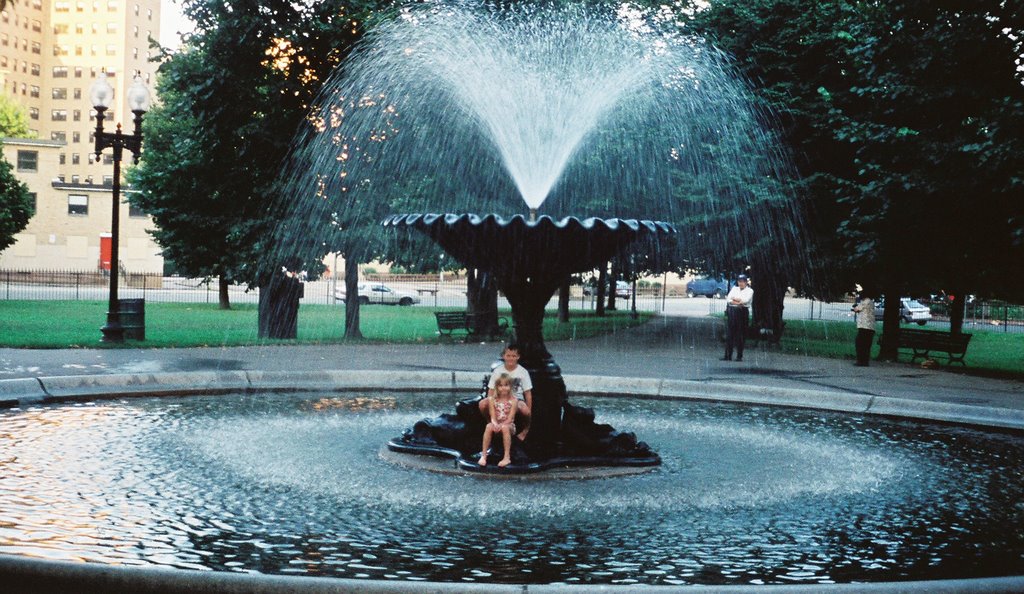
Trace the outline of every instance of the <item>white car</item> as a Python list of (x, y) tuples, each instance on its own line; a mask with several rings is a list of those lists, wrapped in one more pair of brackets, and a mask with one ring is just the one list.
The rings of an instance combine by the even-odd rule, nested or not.
[[(420, 303), (421, 299), (417, 293), (401, 290), (393, 289), (381, 283), (359, 283), (358, 288), (358, 296), (360, 304), (385, 304), (407, 306)], [(335, 292), (335, 298), (342, 302), (346, 302), (346, 289), (344, 284), (339, 284)]]
[[(933, 318), (930, 309), (926, 306), (911, 298), (906, 297), (900, 299), (900, 318), (902, 322), (907, 323), (915, 322), (919, 325), (924, 325)], [(880, 299), (876, 303), (875, 309), (876, 317), (882, 318), (884, 314), (885, 303), (884, 299)]]

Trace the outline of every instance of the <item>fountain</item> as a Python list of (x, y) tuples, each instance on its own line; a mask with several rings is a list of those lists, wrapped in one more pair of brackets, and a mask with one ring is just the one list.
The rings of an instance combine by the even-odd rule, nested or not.
[[(461, 263), (491, 273), (511, 305), (514, 324), (514, 340), (522, 356), (520, 363), (530, 374), (534, 386), (529, 436), (521, 446), (513, 441), (512, 464), (501, 472), (532, 471), (567, 465), (657, 465), (660, 458), (632, 434), (619, 432), (604, 424), (597, 424), (593, 410), (569, 404), (560, 369), (543, 342), (542, 327), (545, 305), (570, 273), (592, 269), (640, 238), (656, 241), (660, 235), (674, 231), (668, 224), (648, 221), (589, 219), (583, 221), (570, 217), (557, 222), (545, 215), (533, 221), (517, 215), (506, 221), (498, 216), (453, 215), (396, 215), (384, 221), (386, 227), (409, 228), (424, 232)], [(394, 451), (432, 455), (444, 452), (456, 458), (461, 467), (475, 471), (484, 424), (475, 399), (459, 403), (457, 414), (419, 422), (401, 437), (388, 442)]]
[[(591, 13), (578, 7), (481, 9), (429, 5), (381, 26), (350, 60), (344, 72), (325, 84), (309, 129), (297, 140), (289, 199), (298, 194), (298, 219), (286, 234), (330, 246), (333, 229), (364, 228), (380, 220), (388, 231), (420, 231), (463, 265), (490, 275), (511, 304), (515, 340), (535, 384), (530, 435), (505, 471), (534, 471), (561, 465), (656, 465), (659, 457), (633, 435), (595, 422), (594, 412), (569, 405), (565, 385), (540, 331), (546, 303), (570, 274), (594, 269), (627, 252), (653, 262), (662, 255), (660, 244), (676, 227), (659, 219), (688, 221), (695, 243), (715, 218), (734, 219), (745, 204), (763, 210), (764, 193), (750, 190), (780, 176), (768, 136), (744, 97), (744, 87), (729, 74), (720, 54), (695, 40), (660, 34), (630, 13)], [(398, 452), (455, 456), (463, 468), (474, 469), (484, 422), (468, 400), (454, 414), (421, 422), (389, 445)], [(530, 213), (474, 215), (482, 207), (508, 213), (511, 194), (518, 193)], [(465, 214), (390, 214), (408, 206), (429, 207), (440, 198), (451, 202), (434, 211)], [(341, 237), (336, 251), (363, 250), (368, 233), (361, 232), (356, 245)], [(746, 226), (768, 225), (765, 236), (783, 235), (765, 217), (750, 216)], [(588, 217), (537, 215), (540, 211), (587, 212)]]

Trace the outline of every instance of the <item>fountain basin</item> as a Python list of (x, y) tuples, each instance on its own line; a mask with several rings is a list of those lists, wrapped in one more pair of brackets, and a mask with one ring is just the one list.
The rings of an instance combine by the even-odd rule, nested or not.
[[(1004, 507), (983, 500), (992, 483), (1021, 472), (1007, 460), (1024, 459), (1021, 435), (864, 416), (874, 404), (857, 395), (834, 398), (813, 391), (749, 389), (745, 391), (696, 383), (577, 376), (570, 381), (593, 392), (635, 389), (642, 394), (596, 400), (610, 420), (640, 427), (662, 453), (667, 464), (644, 476), (584, 481), (475, 481), (396, 468), (378, 458), (381, 439), (411, 419), (478, 387), (478, 374), (418, 373), (424, 393), (410, 394), (410, 373), (330, 372), (302, 381), (297, 375), (235, 372), (197, 376), (194, 389), (206, 396), (132, 399), (115, 393), (116, 383), (137, 395), (185, 393), (187, 374), (43, 379), (39, 385), (65, 404), (37, 406), (27, 394), (20, 408), (0, 415), (18, 464), (40, 469), (42, 478), (8, 466), (4, 475), (27, 483), (14, 490), (20, 502), (67, 499), (41, 541), (38, 521), (5, 533), (0, 552), (107, 563), (382, 579), (514, 583), (612, 584), (772, 583), (909, 579), (992, 576), (1000, 560), (972, 561), (936, 532), (946, 520), (956, 530), (1013, 540), (1014, 486), (1010, 480)], [(748, 400), (820, 403), (861, 413), (852, 415), (711, 403), (700, 399), (721, 400), (726, 391)], [(507, 491), (517, 519), (504, 537), (493, 536), (494, 498)], [(958, 575), (945, 564), (898, 566), (901, 539), (908, 550), (932, 559), (951, 553), (964, 572)], [(89, 476), (77, 485), (73, 473), (54, 483), (55, 466), (32, 463), (44, 459), (68, 464)], [(941, 456), (951, 447), (979, 452), (952, 463)], [(970, 525), (980, 511), (996, 515), (997, 528)], [(835, 539), (851, 526), (830, 524), (841, 517), (855, 522), (850, 542)], [(1024, 427), (1013, 415), (997, 415), (996, 423)], [(956, 492), (968, 494), (946, 511), (942, 502)], [(865, 566), (867, 575), (850, 575), (850, 558)], [(818, 556), (834, 547), (841, 553), (831, 565)], [(888, 555), (873, 568), (864, 552), (882, 554)], [(92, 518), (113, 518), (98, 529), (87, 529)], [(688, 399), (670, 398), (669, 393), (689, 387)], [(290, 392), (266, 393), (272, 385), (290, 385)], [(997, 461), (995, 468), (981, 469), (978, 457)], [(342, 455), (348, 442), (356, 443), (353, 459)], [(1002, 548), (1012, 557), (1020, 543), (1003, 543)], [(86, 399), (79, 403), (70, 385), (76, 382)], [(788, 555), (782, 551), (791, 537), (797, 544)], [(612, 566), (594, 566), (599, 557)], [(460, 481), (455, 494), (447, 483)]]

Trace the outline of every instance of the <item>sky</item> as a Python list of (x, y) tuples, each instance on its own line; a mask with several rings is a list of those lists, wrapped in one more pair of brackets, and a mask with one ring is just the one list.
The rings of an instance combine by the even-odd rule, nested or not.
[(183, 31), (187, 32), (192, 30), (194, 24), (182, 15), (180, 0), (161, 0), (161, 21), (160, 42), (163, 47), (177, 48), (180, 44), (178, 32)]

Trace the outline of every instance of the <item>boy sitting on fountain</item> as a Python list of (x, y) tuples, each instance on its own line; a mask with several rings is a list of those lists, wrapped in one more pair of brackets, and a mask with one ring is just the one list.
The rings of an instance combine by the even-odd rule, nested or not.
[(532, 406), (532, 381), (528, 371), (517, 363), (520, 357), (519, 348), (516, 344), (510, 344), (504, 348), (501, 357), (505, 365), (496, 367), (492, 372), (488, 385), (488, 398), (481, 399), (479, 403), (479, 409), (482, 416), (490, 422), (489, 400), (495, 398), (495, 388), (497, 379), (503, 374), (507, 374), (511, 377), (513, 393), (518, 400), (518, 411), (521, 430), (516, 436), (520, 441), (525, 441), (529, 428)]

